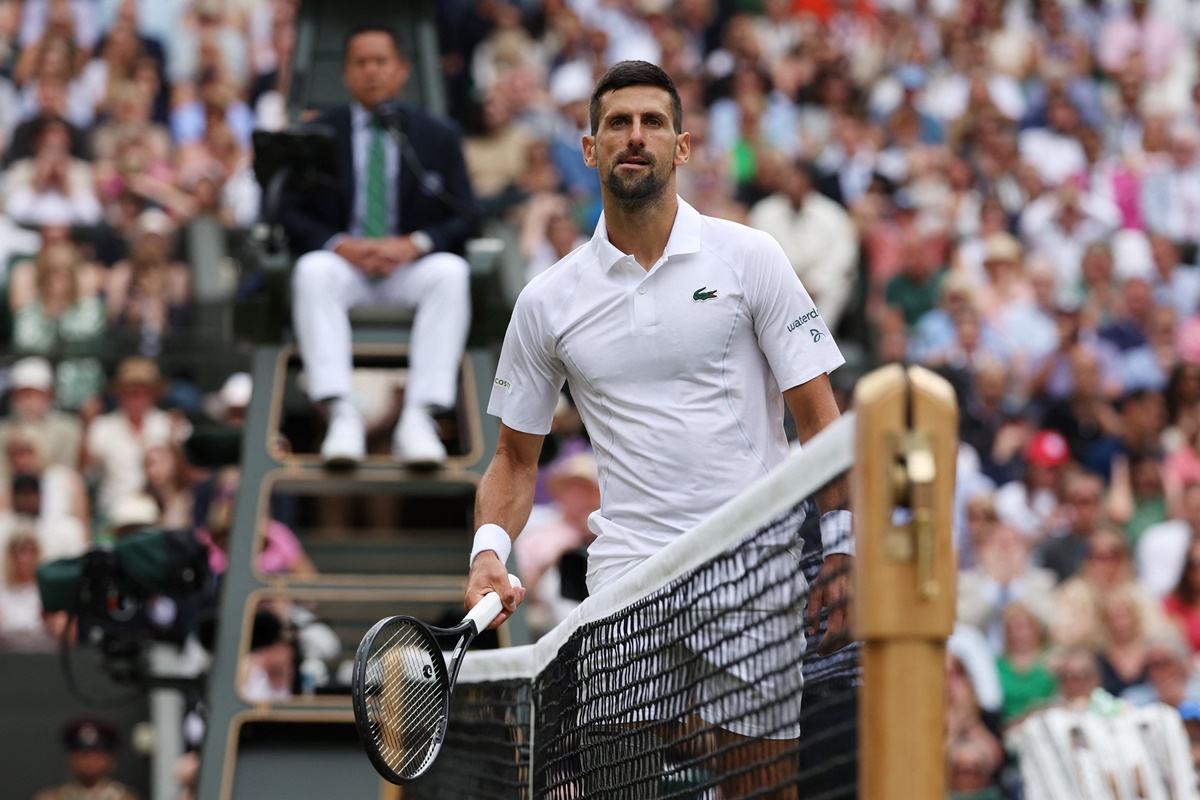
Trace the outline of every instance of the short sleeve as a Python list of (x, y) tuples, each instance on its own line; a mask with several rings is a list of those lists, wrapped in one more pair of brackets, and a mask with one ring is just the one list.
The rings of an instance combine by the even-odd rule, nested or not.
[(789, 263), (783, 251), (774, 240), (763, 234), (747, 259), (745, 278), (746, 294), (760, 348), (764, 354), (781, 390), (785, 391), (834, 370), (845, 361), (822, 315)]
[(541, 312), (544, 307), (526, 290), (519, 297), (506, 333), (490, 396), (488, 413), (498, 417), (508, 427), (521, 432), (544, 435), (549, 432), (560, 391), (565, 381), (565, 372), (554, 352), (554, 340), (549, 331), (549, 322)]

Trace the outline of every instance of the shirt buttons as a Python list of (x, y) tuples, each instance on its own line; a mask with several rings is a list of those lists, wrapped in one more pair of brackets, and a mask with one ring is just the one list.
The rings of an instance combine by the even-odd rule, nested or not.
[(643, 295), (646, 294), (647, 290), (645, 286), (639, 286), (638, 290), (637, 290), (639, 294)]

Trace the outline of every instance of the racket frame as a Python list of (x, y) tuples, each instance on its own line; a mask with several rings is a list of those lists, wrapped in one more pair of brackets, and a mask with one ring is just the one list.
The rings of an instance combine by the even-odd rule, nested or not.
[[(352, 676), (351, 695), (356, 728), (368, 757), (381, 777), (397, 785), (411, 783), (426, 774), (435, 762), (444, 742), (449, 722), (450, 703), (463, 658), (470, 645), (482, 630), (487, 628), (504, 607), (497, 592), (490, 592), (469, 611), (460, 624), (452, 628), (437, 628), (409, 615), (397, 615), (381, 619), (365, 634), (356, 651)], [(400, 621), (412, 623), (429, 649), (429, 654), (442, 659), (445, 668), (446, 684), (441, 691), (441, 719), (432, 749), (421, 770), (407, 777), (399, 775), (389, 766), (376, 745), (371, 729), (365, 692), (368, 658), (376, 637), (383, 628)], [(453, 636), (461, 636), (448, 659), (436, 640)], [(522, 584), (516, 576), (509, 574), (510, 585), (520, 588)]]
[[(472, 621), (465, 621), (455, 628), (445, 629), (433, 627), (409, 615), (394, 615), (380, 620), (369, 630), (360, 643), (355, 657), (351, 693), (356, 727), (368, 757), (379, 774), (388, 781), (400, 785), (411, 782), (424, 775), (436, 760), (444, 741), (449, 719), (449, 707), (461, 659), (448, 663), (437, 638), (462, 635), (454, 651), (456, 658), (478, 634)], [(429, 655), (442, 660), (446, 684), (441, 687), (441, 711), (440, 720), (430, 756), (426, 758), (424, 768), (409, 777), (400, 776), (387, 762), (376, 745), (368, 712), (365, 692), (368, 657), (376, 637), (382, 629), (401, 621), (410, 623), (419, 633)]]

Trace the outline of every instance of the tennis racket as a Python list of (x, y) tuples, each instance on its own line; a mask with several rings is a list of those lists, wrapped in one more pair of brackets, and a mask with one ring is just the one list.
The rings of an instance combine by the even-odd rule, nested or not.
[[(491, 591), (470, 610), (459, 625), (451, 629), (434, 628), (410, 616), (402, 615), (381, 619), (366, 634), (357, 649), (351, 689), (357, 732), (372, 763), (382, 778), (396, 784), (411, 782), (427, 772), (437, 757), (446, 734), (451, 697), (464, 654), (479, 632), (487, 628), (503, 608), (499, 594)], [(437, 639), (460, 636), (447, 662)], [(508, 575), (513, 588), (522, 586), (517, 576)]]

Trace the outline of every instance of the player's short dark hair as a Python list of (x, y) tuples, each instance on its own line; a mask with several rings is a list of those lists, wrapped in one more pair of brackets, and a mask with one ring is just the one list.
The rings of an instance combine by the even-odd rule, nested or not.
[(368, 22), (357, 25), (349, 30), (343, 40), (343, 63), (348, 56), (351, 43), (358, 36), (369, 33), (381, 33), (387, 35), (392, 42), (398, 56), (405, 58), (405, 51), (400, 36), (396, 29), (380, 22)]
[(609, 92), (633, 86), (650, 86), (662, 89), (670, 95), (674, 128), (677, 134), (682, 132), (682, 103), (676, 85), (670, 76), (658, 66), (645, 61), (627, 60), (618, 63), (609, 68), (600, 79), (592, 93), (590, 101), (590, 114), (591, 132), (594, 136), (598, 129), (600, 118), (600, 104), (602, 96)]

